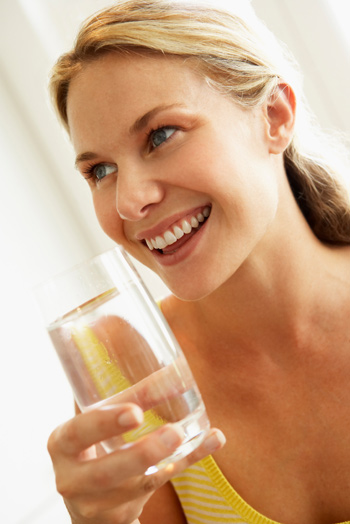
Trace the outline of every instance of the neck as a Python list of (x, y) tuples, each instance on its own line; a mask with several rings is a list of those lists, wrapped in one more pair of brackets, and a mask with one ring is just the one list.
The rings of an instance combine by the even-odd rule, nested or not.
[[(284, 352), (297, 351), (310, 345), (311, 340), (317, 340), (316, 331), (328, 329), (337, 316), (330, 318), (330, 311), (338, 312), (349, 291), (348, 248), (334, 248), (321, 243), (304, 223), (302, 228), (296, 228), (297, 233), (286, 238), (275, 239), (267, 254), (265, 249), (263, 254), (257, 250), (224, 285), (208, 296), (196, 302), (186, 304), (190, 318), (194, 320), (208, 353), (216, 345), (221, 344), (224, 351), (231, 351), (231, 347), (240, 347), (253, 352), (277, 352), (280, 359), (282, 347)], [(331, 300), (335, 307), (329, 307)]]
[[(299, 209), (285, 177), (281, 177), (280, 201), (274, 222), (259, 244), (234, 274), (220, 287), (206, 297), (194, 302), (184, 302), (174, 297), (164, 305), (168, 319), (176, 334), (183, 334), (185, 340), (191, 332), (193, 344), (202, 355), (206, 352), (207, 361), (217, 357), (218, 353), (223, 354), (223, 363), (233, 348), (241, 348), (245, 355), (271, 352), (271, 358), (281, 358), (281, 354), (291, 354), (295, 356), (295, 352), (323, 346), (323, 340), (329, 340), (329, 331), (342, 332), (349, 311), (350, 274), (349, 267), (350, 247), (334, 247), (324, 244), (316, 238)], [(219, 345), (221, 350), (213, 355), (213, 349)]]

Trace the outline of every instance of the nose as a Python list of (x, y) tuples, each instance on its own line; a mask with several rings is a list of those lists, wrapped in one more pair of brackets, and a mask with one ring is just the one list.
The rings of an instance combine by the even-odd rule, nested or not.
[(150, 172), (147, 172), (146, 169), (132, 169), (124, 170), (119, 166), (116, 191), (116, 208), (120, 217), (125, 220), (136, 221), (146, 217), (153, 206), (161, 202), (164, 197), (164, 188), (160, 181)]

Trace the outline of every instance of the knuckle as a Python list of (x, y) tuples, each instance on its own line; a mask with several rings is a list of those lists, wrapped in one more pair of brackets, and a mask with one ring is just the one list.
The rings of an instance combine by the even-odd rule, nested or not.
[(75, 422), (76, 419), (73, 419), (73, 420), (66, 424), (67, 425), (62, 426), (62, 433), (64, 433), (64, 438), (67, 443), (70, 447), (75, 448), (79, 446), (80, 442), (79, 434), (77, 430), (77, 426)]
[(150, 475), (146, 477), (145, 477), (143, 481), (142, 482), (142, 491), (147, 494), (148, 493), (155, 491), (160, 488), (163, 484), (163, 482), (161, 478), (156, 475)]
[(70, 449), (75, 448), (79, 445), (80, 441), (79, 434), (76, 426), (75, 419), (73, 419), (59, 426), (52, 432), (48, 439), (47, 448), (50, 455), (52, 457), (58, 453), (61, 453)]
[(57, 491), (63, 498), (67, 500), (71, 499), (76, 495), (76, 491), (74, 488), (74, 484), (70, 482), (67, 482), (67, 479), (56, 479), (56, 487)]
[(58, 432), (59, 434), (58, 428), (52, 432), (49, 437), (47, 443), (47, 449), (51, 458), (54, 456), (59, 448), (59, 443)]

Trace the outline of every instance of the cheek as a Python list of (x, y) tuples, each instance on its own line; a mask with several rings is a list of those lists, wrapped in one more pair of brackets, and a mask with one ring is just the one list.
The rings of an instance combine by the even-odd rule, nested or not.
[(120, 243), (122, 234), (123, 234), (122, 221), (116, 209), (115, 200), (112, 195), (105, 194), (96, 189), (92, 193), (95, 212), (100, 225), (104, 232), (113, 240)]

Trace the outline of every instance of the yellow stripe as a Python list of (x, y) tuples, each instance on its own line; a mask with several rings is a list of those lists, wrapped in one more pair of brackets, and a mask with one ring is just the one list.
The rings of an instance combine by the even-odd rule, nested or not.
[[(242, 517), (232, 517), (230, 522), (245, 524), (280, 524), (269, 519), (257, 512), (242, 499), (229, 483), (222, 473), (212, 456), (208, 456), (200, 461), (195, 466), (202, 466), (210, 481), (204, 481), (195, 477), (195, 473), (202, 473), (195, 470), (191, 471), (191, 467), (186, 470), (182, 475), (174, 478), (171, 481), (181, 501), (184, 500), (186, 507), (188, 498), (193, 508), (197, 507), (197, 504), (193, 501), (197, 500), (208, 503), (223, 504), (227, 506), (227, 511), (232, 511), (236, 514), (240, 514)], [(188, 524), (210, 524), (213, 522), (212, 517), (207, 518), (202, 516), (200, 520), (195, 517), (195, 513), (189, 509), (186, 509), (185, 513)], [(207, 490), (195, 488), (191, 482), (202, 483), (208, 484), (217, 488), (217, 493)], [(181, 486), (176, 485), (177, 480), (186, 482), (186, 484)], [(212, 498), (214, 493), (221, 497), (217, 500)], [(220, 517), (214, 521), (224, 523), (225, 521)], [(337, 524), (350, 524), (350, 520)], [(161, 301), (157, 301), (158, 305), (161, 310)], [(190, 491), (186, 493), (181, 492), (185, 489)], [(199, 493), (208, 495), (206, 496), (197, 495)]]
[(79, 328), (74, 327), (71, 332), (72, 339), (79, 351), (96, 389), (101, 399), (107, 398), (126, 389), (131, 385), (122, 374), (118, 366), (111, 360), (107, 350), (103, 343), (99, 341), (92, 329), (86, 325)]
[[(204, 510), (205, 511), (213, 513), (220, 514), (224, 513), (230, 516), (237, 516), (237, 514), (234, 510), (234, 509), (227, 506), (224, 508), (216, 508), (212, 505), (204, 506), (202, 500), (202, 505), (201, 503), (197, 503), (192, 500), (188, 503), (187, 500), (186, 502), (182, 496), (181, 499), (182, 500), (184, 504), (184, 508), (189, 507), (191, 512), (193, 510), (202, 510), (197, 514), (202, 514)], [(217, 504), (221, 502), (216, 501), (212, 501), (213, 504)], [(209, 502), (210, 504), (210, 501), (205, 500), (205, 502)], [(225, 504), (220, 504), (223, 505)]]
[[(212, 524), (213, 520), (212, 521), (210, 517), (209, 518), (205, 518), (201, 517), (199, 518), (194, 515), (188, 515), (186, 512), (186, 519), (188, 523), (189, 524)], [(237, 524), (250, 524), (248, 523), (240, 517), (236, 517), (238, 518), (231, 518), (230, 522)], [(217, 520), (216, 522), (225, 522), (223, 521)], [(227, 522), (224, 524), (228, 524)]]
[[(181, 501), (183, 502), (185, 514), (189, 524), (209, 524), (212, 522), (219, 522), (223, 523), (232, 522), (237, 522), (248, 524), (279, 524), (279, 523), (265, 517), (256, 511), (241, 498), (229, 483), (220, 470), (212, 456), (208, 456), (196, 464), (194, 468), (190, 467), (178, 477), (173, 478), (172, 483)], [(200, 505), (196, 501), (217, 504), (224, 504), (228, 509), (219, 510), (216, 508), (209, 508), (212, 513), (218, 513), (218, 516), (208, 516), (200, 514), (196, 509), (200, 509)], [(203, 472), (207, 475), (208, 481), (196, 477), (202, 473), (197, 467), (203, 468)], [(208, 484), (216, 488), (215, 492), (197, 486), (198, 484), (203, 485), (209, 485)], [(240, 517), (232, 517), (228, 521), (224, 514), (233, 511), (235, 515), (240, 515)], [(349, 520), (338, 524), (350, 524)], [(181, 485), (177, 485), (177, 481), (185, 483)], [(214, 500), (213, 496), (220, 497)]]
[(222, 498), (219, 493), (211, 492), (211, 494), (213, 494), (217, 496), (219, 498), (215, 499), (211, 497), (206, 496), (202, 496), (196, 493), (191, 493), (187, 492), (185, 493), (181, 493), (181, 496), (180, 494), (182, 500), (186, 501), (186, 499), (196, 501), (203, 503), (226, 505), (226, 506), (229, 510), (230, 508)]
[[(195, 487), (189, 483), (185, 486), (177, 486), (173, 481), (173, 484), (176, 490), (180, 495), (182, 489), (183, 490), (187, 490), (187, 492), (191, 491), (189, 492), (195, 491), (195, 492), (203, 495), (207, 495), (209, 497), (209, 501), (211, 496), (219, 494), (220, 493), (215, 492), (215, 491), (203, 488), (199, 488)], [(225, 499), (222, 500), (225, 502)]]
[(231, 523), (232, 522), (242, 522), (242, 518), (239, 516), (229, 516), (225, 517), (221, 516), (216, 517), (216, 516), (201, 514), (203, 513), (192, 510), (186, 510), (186, 515), (194, 517), (208, 520), (208, 522), (221, 522), (227, 524)]
[(192, 476), (193, 477), (180, 476), (182, 477), (176, 477), (175, 481), (178, 485), (181, 481), (182, 482), (186, 484), (191, 481), (191, 487), (195, 485), (195, 484), (199, 484), (202, 486), (212, 486), (212, 482), (210, 478), (204, 479)]

